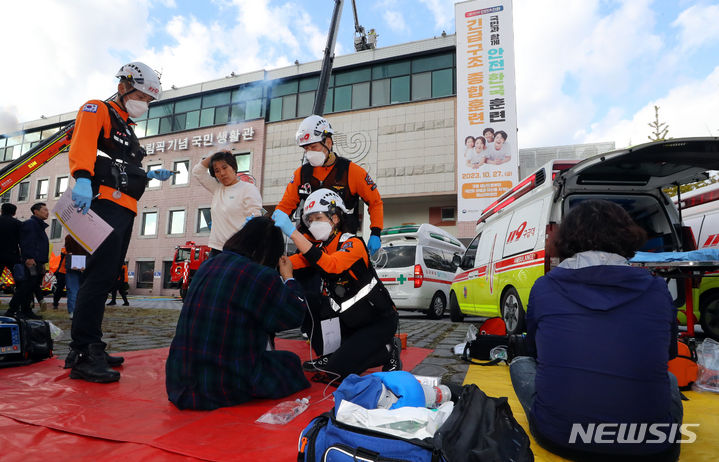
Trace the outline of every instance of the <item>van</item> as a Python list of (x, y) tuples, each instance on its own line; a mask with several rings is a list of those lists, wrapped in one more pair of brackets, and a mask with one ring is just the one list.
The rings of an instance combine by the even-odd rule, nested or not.
[(662, 188), (671, 185), (676, 186), (706, 179), (706, 171), (719, 169), (719, 138), (687, 138), (655, 142), (602, 154), (580, 161), (551, 161), (501, 196), (484, 210), (477, 222), (476, 235), (461, 258), (455, 259), (460, 268), (450, 288), (449, 310), (452, 321), (460, 321), (467, 315), (490, 317), (501, 315), (510, 334), (524, 331), (525, 310), (531, 288), (535, 281), (560, 262), (547, 245), (565, 214), (580, 202), (592, 199), (609, 200), (622, 206), (649, 235), (647, 251), (687, 251), (696, 248), (689, 228), (682, 225), (678, 211)]
[(406, 225), (388, 228), (381, 232), (382, 249), (373, 256), (373, 263), (380, 279), (388, 290), (397, 309), (425, 311), (428, 317), (434, 319), (442, 318), (449, 298), (449, 288), (453, 280), (457, 266), (453, 262), (454, 256), (463, 254), (466, 248), (460, 241), (439, 227), (427, 223), (418, 225)]
[[(687, 194), (682, 194), (682, 199), (680, 205), (682, 209), (682, 217), (685, 224), (691, 228), (699, 249), (707, 248), (714, 249), (719, 248), (719, 184), (715, 184), (698, 189)], [(715, 340), (719, 340), (719, 272), (712, 272), (703, 277), (694, 300), (694, 307), (695, 315), (699, 321), (705, 334)], [(684, 321), (682, 313), (680, 313), (679, 320)]]

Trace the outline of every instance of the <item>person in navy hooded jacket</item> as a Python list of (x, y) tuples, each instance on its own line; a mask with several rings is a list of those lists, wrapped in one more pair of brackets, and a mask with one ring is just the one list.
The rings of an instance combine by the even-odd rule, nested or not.
[(580, 203), (564, 217), (554, 245), (562, 262), (534, 284), (529, 297), (527, 312), (527, 341), (530, 351), (536, 350), (536, 357), (520, 356), (511, 361), (510, 372), (513, 386), (530, 422), (530, 430), (540, 444), (551, 451), (570, 458), (597, 460), (627, 458), (631, 460), (677, 460), (680, 446), (674, 442), (684, 437), (678, 430), (684, 416), (676, 378), (668, 370), (668, 360), (677, 355), (676, 341), (678, 330), (675, 309), (665, 281), (642, 268), (629, 266), (628, 261), (646, 240), (646, 234), (620, 205), (607, 201), (591, 200)]

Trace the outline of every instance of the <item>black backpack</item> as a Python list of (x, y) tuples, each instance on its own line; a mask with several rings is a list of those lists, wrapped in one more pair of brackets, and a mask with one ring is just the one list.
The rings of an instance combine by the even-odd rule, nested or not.
[[(20, 318), (10, 318), (4, 317), (5, 320), (10, 319), (14, 320), (10, 324), (14, 323), (19, 326), (21, 353), (4, 353), (0, 354), (0, 368), (7, 367), (24, 365), (39, 361), (53, 356), (53, 346), (54, 346), (49, 323), (43, 320), (35, 320)], [(6, 320), (4, 324), (8, 324)]]

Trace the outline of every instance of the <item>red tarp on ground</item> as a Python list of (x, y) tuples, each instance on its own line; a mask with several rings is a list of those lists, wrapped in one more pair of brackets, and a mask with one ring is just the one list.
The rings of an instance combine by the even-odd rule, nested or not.
[[(63, 360), (53, 359), (27, 366), (0, 370), (0, 452), (2, 461), (123, 459), (127, 461), (144, 460), (181, 460), (186, 456), (210, 460), (247, 460), (280, 461), (296, 460), (297, 442), (300, 431), (317, 415), (330, 409), (333, 404), (331, 394), (335, 388), (313, 383), (311, 388), (280, 400), (258, 400), (238, 406), (210, 411), (180, 411), (169, 402), (166, 395), (164, 369), (168, 348), (126, 353), (121, 381), (110, 384), (95, 384), (68, 378), (69, 370), (62, 369)], [(310, 396), (310, 408), (287, 425), (280, 426), (254, 423), (256, 419), (280, 401)], [(432, 351), (426, 349), (410, 348), (402, 352), (403, 369), (411, 370)], [(277, 348), (295, 352), (304, 360), (310, 358), (307, 342), (277, 339)], [(331, 396), (322, 402), (323, 395)]]

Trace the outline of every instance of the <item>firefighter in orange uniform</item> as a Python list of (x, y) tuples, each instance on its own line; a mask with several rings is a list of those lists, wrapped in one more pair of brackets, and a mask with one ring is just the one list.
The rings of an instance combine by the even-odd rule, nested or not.
[(69, 153), (70, 172), (76, 181), (72, 191), (72, 200), (79, 214), (91, 210), (106, 221), (114, 230), (87, 260), (84, 278), (79, 290), (71, 330), (71, 351), (66, 359), (65, 368), (72, 368), (70, 378), (102, 383), (119, 381), (120, 373), (110, 368), (122, 364), (125, 358), (109, 356), (105, 351), (101, 328), (107, 294), (115, 284), (129, 244), (138, 201), (144, 192), (148, 179), (168, 180), (173, 173), (167, 169), (157, 169), (146, 173), (141, 162), (146, 154), (133, 130), (132, 117), (141, 117), (148, 109), (148, 103), (159, 98), (161, 94), (161, 85), (158, 75), (144, 63), (134, 62), (122, 66), (116, 76), (120, 79), (116, 96), (108, 102), (97, 100), (88, 101), (79, 109)]

